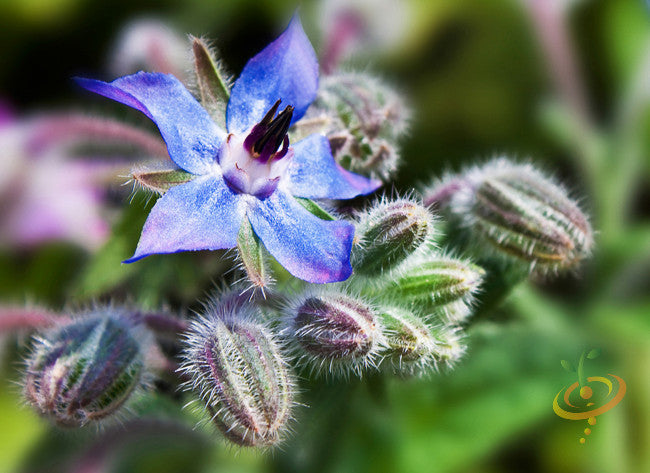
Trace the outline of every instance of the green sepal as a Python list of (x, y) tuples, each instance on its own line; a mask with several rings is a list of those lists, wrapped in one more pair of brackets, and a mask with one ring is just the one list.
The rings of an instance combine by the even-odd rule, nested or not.
[(230, 94), (230, 90), (227, 80), (212, 56), (208, 47), (203, 40), (197, 38), (193, 38), (192, 43), (192, 47), (194, 58), (194, 64), (198, 87), (203, 107), (207, 109), (217, 124), (223, 128), (226, 128), (226, 109)]
[(132, 176), (136, 183), (144, 188), (160, 194), (163, 194), (172, 187), (181, 184), (186, 183), (194, 179), (196, 175), (184, 171), (180, 169), (161, 169), (159, 170), (151, 170), (133, 171)]
[(304, 198), (295, 198), (304, 208), (317, 217), (323, 220), (335, 220), (335, 218), (321, 207), (315, 202), (313, 200)]
[(250, 282), (257, 288), (263, 288), (268, 286), (272, 281), (270, 268), (267, 256), (266, 251), (261, 241), (254, 232), (252, 226), (246, 218), (239, 230), (237, 247), (244, 269)]

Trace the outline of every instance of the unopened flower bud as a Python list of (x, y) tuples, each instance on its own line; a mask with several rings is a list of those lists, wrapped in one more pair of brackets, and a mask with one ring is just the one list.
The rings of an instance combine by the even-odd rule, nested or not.
[(432, 242), (433, 226), (433, 218), (427, 209), (416, 203), (406, 199), (399, 199), (394, 201), (378, 203), (372, 208), (361, 215), (357, 227), (356, 236), (357, 240), (352, 253), (352, 265), (356, 273), (371, 276), (391, 269), (403, 261), (428, 240)]
[(298, 298), (287, 311), (285, 335), (292, 340), (297, 354), (309, 363), (311, 367), (319, 371), (325, 368), (339, 371), (345, 374), (351, 371), (361, 375), (362, 370), (369, 366), (374, 366), (377, 352), (385, 343), (380, 324), (375, 312), (369, 305), (355, 297), (332, 290), (321, 292), (307, 293)]
[(560, 270), (573, 267), (590, 253), (593, 245), (593, 232), (586, 217), (575, 202), (569, 198), (567, 191), (529, 164), (517, 164), (503, 158), (472, 169), (461, 175), (445, 180), (426, 193), (425, 200), (426, 205), (437, 204), (449, 218), (459, 222), (481, 247), (487, 247), (499, 255), (521, 261), (540, 272)]
[(128, 314), (112, 307), (94, 310), (86, 315), (49, 330), (36, 339), (36, 344), (28, 361), (24, 381), (24, 394), (28, 402), (41, 414), (63, 427), (80, 427), (88, 423), (102, 419), (116, 412), (142, 383), (144, 367), (144, 347), (147, 338), (138, 332), (134, 319)]
[(408, 263), (400, 269), (400, 273), (386, 289), (387, 294), (403, 300), (419, 302), (437, 307), (441, 307), (457, 301), (464, 301), (469, 302), (481, 283), (484, 273), (483, 269), (464, 260), (448, 257), (428, 256)]
[(270, 330), (259, 321), (259, 314), (245, 301), (231, 299), (222, 305), (215, 301), (208, 308), (205, 316), (193, 322), (186, 336), (186, 349), (181, 370), (192, 379), (185, 386), (196, 392), (204, 403), (213, 421), (226, 438), (240, 446), (271, 446), (281, 441), (286, 432), (293, 404), (294, 381), (280, 348)]
[(448, 303), (435, 303), (429, 300), (419, 301), (417, 306), (420, 311), (420, 316), (429, 324), (433, 326), (439, 325), (462, 326), (470, 319), (473, 314), (473, 299), (471, 295), (467, 297), (458, 299)]
[[(294, 132), (303, 135), (316, 131), (324, 132), (328, 137), (333, 155), (339, 164), (351, 171), (387, 181), (397, 168), (399, 159), (399, 140), (404, 136), (407, 126), (409, 111), (399, 94), (375, 78), (366, 74), (348, 74), (331, 75), (322, 79), (318, 96), (305, 117), (297, 123)], [(318, 130), (316, 124), (321, 124)]]
[(457, 325), (461, 325), (467, 321), (472, 315), (471, 298), (466, 298), (462, 299), (459, 299), (436, 308), (433, 314), (428, 315), (427, 320), (432, 320), (432, 319), (444, 324)]
[(398, 307), (381, 307), (380, 315), (387, 341), (386, 355), (390, 360), (394, 371), (407, 374), (423, 374), (429, 369), (436, 369), (436, 360), (435, 356), (438, 342), (433, 336), (430, 329), (422, 319), (406, 309)]
[(436, 340), (436, 349), (433, 356), (438, 364), (443, 364), (450, 368), (460, 360), (464, 355), (467, 349), (466, 343), (464, 339), (464, 333), (461, 328), (453, 326), (444, 326), (433, 329), (433, 335)]

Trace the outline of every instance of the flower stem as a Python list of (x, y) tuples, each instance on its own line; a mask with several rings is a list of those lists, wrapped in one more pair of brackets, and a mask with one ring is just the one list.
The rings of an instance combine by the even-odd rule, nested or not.
[(161, 333), (177, 334), (185, 331), (188, 327), (187, 322), (170, 316), (165, 314), (155, 313), (142, 313), (142, 319), (145, 325), (154, 332)]
[(32, 152), (42, 152), (52, 147), (72, 144), (89, 141), (105, 141), (122, 145), (126, 144), (136, 146), (152, 156), (168, 157), (166, 146), (161, 139), (152, 134), (114, 120), (108, 119), (91, 117), (76, 113), (69, 114), (55, 114), (43, 116), (34, 120), (34, 131), (30, 139), (29, 146)]
[(62, 320), (62, 316), (40, 309), (31, 309), (11, 307), (0, 307), (0, 333), (9, 333), (24, 329), (37, 329), (49, 327), (58, 320)]

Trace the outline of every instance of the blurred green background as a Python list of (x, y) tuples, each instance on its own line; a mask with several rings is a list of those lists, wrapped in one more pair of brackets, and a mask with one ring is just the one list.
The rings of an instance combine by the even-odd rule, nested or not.
[[(82, 471), (195, 472), (539, 472), (650, 472), (650, 92), (650, 11), (643, 0), (549, 1), (563, 11), (578, 73), (567, 80), (543, 46), (544, 28), (526, 0), (413, 0), (396, 3), (407, 12), (401, 34), (382, 50), (360, 51), (347, 66), (375, 72), (400, 88), (409, 98), (414, 114), (395, 188), (403, 192), (447, 170), (454, 170), (501, 153), (532, 160), (564, 182), (592, 216), (598, 239), (593, 257), (572, 274), (518, 286), (499, 309), (477, 315), (469, 329), (468, 354), (455, 370), (420, 381), (375, 377), (343, 384), (322, 383), (304, 394), (294, 436), (277, 451), (258, 453), (228, 447), (207, 429), (194, 430), (171, 401), (173, 391), (137, 408), (169, 415), (129, 435), (90, 431), (76, 434), (54, 431), (21, 404), (16, 380), (25, 337), (4, 336), (0, 398), (0, 472), (69, 472), (77, 457), (106, 459), (110, 468)], [(0, 95), (18, 114), (59, 109), (106, 112), (146, 127), (151, 125), (130, 112), (92, 99), (75, 88), (70, 78), (78, 74), (106, 78), (106, 58), (123, 24), (137, 17), (157, 17), (180, 32), (211, 37), (234, 73), (284, 27), (295, 5), (289, 1), (206, 0), (1, 0), (0, 9)], [(53, 244), (28, 252), (0, 251), (0, 301), (20, 304), (27, 301), (56, 309), (111, 292), (106, 289), (130, 276), (130, 296), (151, 307), (166, 301), (180, 307), (192, 306), (210, 286), (210, 281), (195, 281), (193, 260), (175, 254), (176, 262), (146, 261), (136, 270), (113, 265), (135, 245), (146, 210), (137, 198), (129, 209), (129, 226), (116, 224), (114, 237), (97, 257), (65, 244)], [(627, 395), (617, 407), (600, 417), (585, 445), (577, 443), (587, 422), (557, 418), (550, 407), (556, 393), (575, 378), (561, 368), (560, 359), (576, 361), (584, 349), (602, 348), (602, 357), (587, 363), (588, 376), (615, 373), (627, 382)], [(317, 51), (322, 42), (318, 1), (304, 1), (300, 12)], [(379, 6), (373, 14), (387, 15)]]

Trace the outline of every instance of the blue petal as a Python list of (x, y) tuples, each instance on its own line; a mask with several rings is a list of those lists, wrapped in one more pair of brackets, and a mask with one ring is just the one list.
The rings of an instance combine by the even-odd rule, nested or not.
[(183, 251), (210, 250), (232, 248), (236, 246), (238, 232), (245, 214), (245, 202), (226, 185), (221, 176), (200, 176), (187, 183), (174, 186), (159, 199), (153, 208), (144, 226), (135, 254), (124, 263), (130, 263), (153, 254), (173, 253)]
[(265, 200), (257, 200), (247, 213), (250, 222), (255, 232), (271, 255), (294, 276), (309, 282), (323, 283), (346, 280), (351, 275), (350, 255), (354, 232), (354, 226), (348, 222), (321, 220), (310, 213), (289, 195), (278, 190)]
[(262, 119), (264, 115), (278, 99), (282, 100), (281, 109), (291, 104), (294, 108), (292, 124), (301, 118), (316, 96), (318, 85), (318, 62), (314, 51), (296, 15), (283, 33), (258, 54), (249, 60), (233, 87), (227, 109), (227, 124), (229, 132), (244, 132)]
[(215, 161), (226, 134), (214, 123), (207, 112), (175, 77), (168, 74), (140, 72), (136, 74), (119, 78), (110, 83), (90, 79), (76, 78), (77, 82), (84, 88), (132, 107), (142, 112), (156, 123), (168, 148), (169, 155), (174, 162), (185, 171), (196, 174), (206, 174)]
[(294, 196), (316, 199), (349, 199), (357, 196), (371, 193), (382, 185), (381, 181), (370, 179), (348, 171), (342, 168), (334, 159), (331, 153), (329, 142), (325, 136), (313, 134), (293, 145), (294, 155), (285, 177), (289, 179), (289, 189)]

